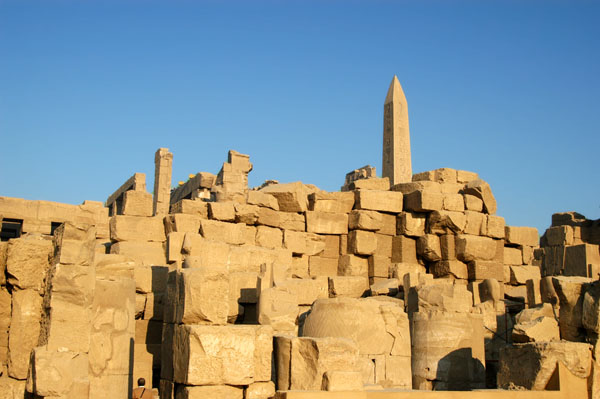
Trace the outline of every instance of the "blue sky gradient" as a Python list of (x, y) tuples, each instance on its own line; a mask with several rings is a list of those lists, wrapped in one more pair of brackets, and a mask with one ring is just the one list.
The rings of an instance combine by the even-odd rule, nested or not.
[(408, 100), (414, 173), (444, 167), (476, 171), (489, 182), (498, 202), (498, 212), (510, 224), (548, 228), (552, 212), (575, 210), (593, 219), (600, 218), (599, 150), (600, 146), (600, 2), (592, 1), (162, 1), (0, 1), (0, 195), (74, 203), (87, 199), (103, 201), (134, 172), (146, 172), (149, 191), (153, 184), (155, 150), (167, 146), (174, 154), (173, 184), (200, 170), (217, 173), (230, 148), (250, 155), (254, 168), (249, 177), (251, 187), (270, 179), (311, 183), (325, 190), (339, 190), (346, 173), (369, 163), (381, 171), (383, 101), (394, 73), (398, 76)]

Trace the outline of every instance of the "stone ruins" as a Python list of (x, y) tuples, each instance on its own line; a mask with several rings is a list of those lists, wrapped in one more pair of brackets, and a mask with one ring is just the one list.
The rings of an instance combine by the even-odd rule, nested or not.
[(490, 186), (475, 173), (445, 167), (412, 175), (407, 103), (399, 81), (394, 77), (384, 104), (383, 178), (370, 165), (348, 173), (340, 192), (326, 192), (309, 183), (268, 181), (258, 188), (249, 189), (250, 157), (232, 150), (218, 173), (198, 172), (174, 189), (170, 188), (173, 156), (165, 147), (156, 151), (153, 195), (147, 191), (145, 174), (136, 173), (103, 202), (87, 201), (78, 206), (0, 196), (0, 398), (128, 399), (142, 376), (160, 399), (373, 398), (600, 398), (600, 364), (598, 340), (600, 329), (600, 224), (572, 211), (552, 215), (552, 224), (541, 237), (535, 228), (505, 225), (505, 219), (496, 214), (496, 202)]

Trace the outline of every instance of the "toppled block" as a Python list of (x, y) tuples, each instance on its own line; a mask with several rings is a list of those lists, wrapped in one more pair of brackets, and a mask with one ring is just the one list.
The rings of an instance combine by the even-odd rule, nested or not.
[(483, 201), (483, 206), (485, 213), (492, 214), (492, 215), (496, 213), (497, 207), (496, 201), (493, 195), (490, 187), (488, 183), (480, 179), (468, 181), (463, 190), (464, 194), (469, 194), (475, 196)]
[(573, 375), (582, 378), (586, 378), (590, 375), (592, 363), (591, 348), (589, 344), (562, 341), (560, 342), (540, 342), (517, 344), (506, 346), (500, 350), (500, 366), (498, 374), (498, 387), (506, 389), (510, 386), (521, 387), (528, 390), (545, 390), (554, 373), (558, 361), (562, 362)]
[(585, 334), (582, 330), (583, 306), (585, 292), (591, 279), (580, 277), (552, 276), (552, 282), (560, 303), (559, 320), (560, 333), (562, 339), (572, 341), (583, 341), (585, 338)]
[(506, 243), (509, 244), (535, 247), (539, 245), (539, 238), (537, 229), (533, 227), (527, 227), (505, 226), (505, 235)]
[(247, 196), (247, 204), (255, 205), (272, 209), (276, 211), (280, 211), (278, 201), (276, 197), (267, 193), (261, 191), (249, 190)]
[(434, 234), (427, 234), (420, 237), (417, 241), (417, 253), (423, 258), (428, 261), (437, 261), (441, 260), (441, 252), (440, 241), (438, 236)]
[(370, 210), (393, 213), (400, 213), (403, 209), (403, 194), (399, 192), (387, 191), (365, 190), (355, 191), (355, 208), (362, 210)]
[(321, 234), (348, 234), (348, 214), (342, 213), (336, 213), (312, 211), (306, 211), (306, 226), (307, 232)]
[(513, 328), (512, 335), (512, 341), (517, 343), (534, 342), (540, 342), (559, 341), (560, 338), (558, 322), (552, 317), (545, 317), (544, 316), (525, 322), (516, 324)]
[(430, 213), (428, 220), (428, 232), (438, 234), (457, 234), (463, 232), (468, 233), (466, 230), (468, 219), (464, 212), (440, 211), (434, 211)]
[(260, 192), (272, 195), (278, 200), (279, 210), (286, 212), (305, 212), (308, 208), (308, 194), (318, 191), (317, 187), (306, 185), (300, 182), (293, 182), (295, 183), (275, 184), (269, 185), (261, 189)]

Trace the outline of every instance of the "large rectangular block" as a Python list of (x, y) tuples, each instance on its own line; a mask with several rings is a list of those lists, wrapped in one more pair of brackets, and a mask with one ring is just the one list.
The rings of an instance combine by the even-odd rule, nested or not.
[(256, 331), (254, 326), (231, 325), (225, 326), (177, 325), (174, 332), (174, 382), (189, 385), (247, 385), (255, 381), (255, 365)]
[(353, 210), (349, 215), (349, 228), (352, 230), (361, 230), (376, 231), (380, 230), (383, 226), (383, 221), (381, 213), (375, 211), (363, 210)]
[(187, 214), (200, 216), (203, 218), (208, 218), (208, 202), (200, 200), (183, 199), (171, 205), (171, 210), (169, 211), (173, 214), (180, 214), (178, 213)]
[(317, 211), (339, 213), (349, 213), (352, 209), (354, 205), (354, 193), (350, 192), (327, 192), (320, 191), (309, 194), (308, 199), (309, 202), (308, 209), (312, 211)]
[(342, 213), (335, 213), (311, 211), (306, 211), (306, 226), (308, 232), (322, 234), (348, 234), (348, 214)]
[(388, 257), (377, 255), (373, 255), (368, 258), (368, 276), (371, 277), (389, 278), (389, 270), (391, 263), (391, 259)]
[(564, 267), (564, 275), (571, 276), (579, 276), (596, 278), (600, 269), (600, 251), (598, 245), (590, 244), (581, 244), (579, 245), (567, 246), (565, 250)]
[(509, 265), (521, 265), (523, 264), (523, 260), (522, 251), (520, 248), (504, 247), (504, 264)]
[(283, 244), (283, 233), (280, 229), (271, 227), (263, 226), (258, 226), (256, 232), (256, 245), (267, 248), (274, 249), (281, 248)]
[(500, 263), (492, 261), (486, 261), (476, 260), (468, 263), (468, 276), (470, 280), (474, 280), (495, 279), (500, 282), (505, 281), (504, 272), (504, 265)]
[(52, 241), (36, 235), (29, 235), (16, 239), (12, 239), (8, 242), (6, 263), (7, 279), (9, 283), (22, 289), (41, 289), (46, 273), (49, 267), (49, 259), (52, 255), (53, 247)]
[(355, 205), (356, 209), (371, 210), (393, 213), (398, 213), (402, 212), (403, 206), (403, 195), (401, 192), (389, 191), (365, 190), (357, 190), (355, 193)]
[(162, 242), (166, 241), (165, 229), (162, 216), (150, 217), (142, 217), (117, 215), (110, 218), (110, 237), (112, 241), (145, 241)]
[(404, 211), (421, 212), (428, 212), (436, 210), (442, 210), (443, 208), (444, 195), (440, 193), (427, 190), (417, 190), (404, 196)]
[[(229, 308), (229, 274), (228, 269), (218, 265), (203, 265), (202, 267), (196, 268), (185, 268), (181, 272), (181, 284), (178, 298), (177, 315), (177, 322), (188, 324), (210, 324), (223, 325), (227, 323), (227, 319)], [(192, 265), (195, 260), (194, 257), (187, 257), (184, 263), (184, 267), (188, 264)]]
[(153, 208), (152, 195), (144, 191), (129, 190), (123, 193), (122, 215), (134, 216), (149, 217), (153, 215)]
[(495, 257), (497, 248), (496, 243), (492, 238), (469, 235), (456, 235), (456, 250), (458, 259), (464, 262), (469, 262), (475, 260), (491, 260)]
[(393, 236), (386, 235), (375, 233), (376, 238), (377, 242), (377, 248), (375, 254), (381, 256), (391, 258), (393, 249)]
[(359, 230), (354, 230), (349, 232), (348, 237), (348, 251), (353, 254), (360, 255), (370, 255), (374, 254), (377, 248), (377, 239), (375, 233), (367, 231)]
[(343, 276), (361, 276), (368, 277), (368, 259), (359, 257), (354, 255), (344, 255), (339, 258), (338, 267), (338, 275)]
[(11, 322), (9, 334), (8, 375), (14, 378), (23, 380), (27, 378), (28, 369), (31, 350), (37, 345), (40, 332), (41, 309), (42, 305), (42, 298), (36, 290), (28, 289), (26, 290), (18, 290), (13, 293), (12, 300), (12, 309)]
[(299, 231), (306, 231), (306, 222), (304, 213), (289, 212), (285, 212), (281, 211), (279, 214), (279, 227), (282, 229), (292, 230)]
[(568, 245), (572, 245), (574, 238), (574, 232), (572, 226), (565, 225), (563, 226), (556, 226), (548, 228), (545, 233), (545, 238), (548, 246)]
[(325, 258), (318, 256), (309, 256), (309, 270), (310, 276), (316, 277), (317, 276), (336, 276), (338, 271), (338, 259), (330, 258)]
[(416, 248), (416, 240), (405, 236), (396, 236), (392, 238), (392, 252), (391, 261), (394, 263), (417, 263)]
[(317, 277), (313, 279), (288, 279), (276, 283), (276, 286), (286, 288), (291, 293), (296, 296), (298, 305), (312, 305), (314, 301), (320, 298), (328, 298), (328, 282), (327, 277), (321, 276), (323, 277)]
[(130, 258), (139, 264), (147, 266), (158, 265), (167, 265), (165, 246), (163, 242), (126, 241), (121, 241), (112, 244), (110, 248), (110, 253), (113, 254), (123, 255), (128, 258)]
[(407, 212), (403, 212), (398, 216), (397, 225), (397, 235), (404, 235), (414, 237), (418, 237), (425, 234), (426, 220), (426, 214)]
[(192, 214), (172, 214), (164, 216), (164, 220), (165, 230), (167, 235), (172, 232), (176, 232), (185, 233), (189, 232), (192, 233), (199, 233), (201, 216)]
[(223, 242), (234, 245), (240, 245), (244, 243), (245, 224), (241, 223), (230, 223), (213, 220), (201, 220), (200, 227), (200, 232), (204, 238), (211, 240)]
[(539, 246), (539, 237), (537, 229), (533, 227), (525, 227), (509, 226), (505, 226), (505, 238), (507, 243), (517, 245), (523, 245), (535, 247)]

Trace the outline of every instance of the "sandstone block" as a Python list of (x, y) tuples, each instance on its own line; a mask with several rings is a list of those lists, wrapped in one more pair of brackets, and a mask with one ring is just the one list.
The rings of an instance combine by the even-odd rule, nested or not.
[(582, 325), (588, 330), (595, 333), (600, 333), (600, 286), (598, 282), (595, 282), (589, 285), (584, 295), (582, 307)]
[(420, 237), (417, 241), (417, 251), (418, 255), (428, 261), (437, 261), (441, 260), (441, 252), (440, 241), (438, 236), (434, 234), (427, 234)]
[(466, 227), (467, 219), (466, 214), (461, 212), (441, 211), (432, 211), (428, 218), (428, 232), (430, 233), (437, 234), (460, 233), (464, 231)]
[(360, 255), (370, 255), (374, 254), (377, 248), (377, 241), (375, 233), (361, 230), (354, 230), (349, 232), (348, 237), (348, 251), (353, 254)]
[(260, 225), (268, 226), (273, 227), (280, 227), (281, 223), (281, 215), (284, 212), (279, 212), (271, 209), (262, 207), (263, 208), (258, 208), (257, 219), (256, 223)]
[(450, 276), (457, 279), (463, 279), (465, 280), (469, 278), (467, 265), (465, 263), (455, 260), (441, 260), (434, 263), (430, 267), (430, 272), (437, 278), (443, 277)]
[(512, 336), (512, 341), (517, 343), (534, 342), (539, 342), (560, 341), (560, 338), (558, 322), (552, 317), (540, 317), (533, 320), (517, 324), (513, 327)]
[(272, 195), (277, 199), (279, 206), (279, 210), (286, 212), (304, 212), (307, 210), (308, 200), (308, 195), (313, 192), (318, 191), (316, 188), (308, 186), (300, 182), (292, 182), (294, 183), (276, 184), (268, 185), (260, 190), (260, 192)]
[(397, 233), (408, 236), (417, 237), (425, 234), (426, 218), (426, 214), (421, 214), (409, 212), (403, 212), (398, 216)]
[(8, 373), (10, 377), (22, 380), (27, 378), (30, 355), (31, 350), (37, 345), (40, 332), (40, 326), (42, 302), (42, 298), (36, 290), (29, 289), (13, 291), (12, 300), (12, 314), (9, 334)]
[(478, 235), (486, 235), (487, 231), (487, 220), (489, 215), (486, 215), (482, 213), (471, 211), (465, 211), (466, 219), (466, 224), (464, 230), (465, 234)]
[(369, 178), (356, 180), (349, 184), (349, 190), (381, 190), (386, 191), (390, 189), (390, 182), (388, 177), (379, 178), (375, 177), (371, 177)]
[(166, 290), (166, 286), (169, 268), (165, 266), (136, 266), (134, 269), (134, 277), (136, 284), (136, 292), (142, 293), (163, 292)]
[[(182, 249), (182, 253), (188, 256), (195, 257), (194, 263), (194, 267), (200, 267), (203, 265), (208, 264), (225, 266), (229, 263), (234, 263), (230, 257), (233, 257), (233, 247), (230, 251), (230, 246), (225, 243), (206, 239), (198, 234), (186, 233), (183, 242)], [(192, 267), (192, 263), (188, 263), (188, 267)]]
[(295, 330), (296, 326), (296, 321), (298, 314), (298, 298), (295, 292), (285, 287), (273, 287), (260, 291), (258, 307), (258, 320), (261, 325), (269, 325), (277, 332), (290, 332)]
[(29, 377), (28, 385), (31, 386), (32, 393), (41, 397), (76, 397), (82, 394), (87, 394), (89, 389), (89, 382), (87, 373), (88, 363), (88, 358), (86, 354), (63, 351), (51, 351), (43, 347), (38, 347), (33, 350), (31, 367), (32, 371)]
[(329, 295), (332, 297), (343, 297), (358, 298), (363, 296), (369, 289), (369, 282), (367, 277), (361, 276), (334, 276), (329, 278)]
[(275, 283), (277, 287), (285, 288), (293, 295), (297, 298), (298, 305), (312, 305), (315, 300), (328, 297), (328, 279), (325, 277), (318, 277), (311, 279), (289, 279)]
[(573, 226), (564, 225), (562, 226), (557, 226), (551, 227), (545, 231), (545, 235), (546, 241), (548, 246), (567, 245), (572, 245), (574, 237), (573, 232)]
[(467, 289), (467, 285), (449, 283), (444, 283), (424, 285), (419, 285), (416, 287), (419, 312), (430, 310), (439, 310), (447, 312), (461, 312), (468, 313), (472, 307), (473, 301), (472, 295)]
[(323, 374), (322, 391), (360, 391), (364, 390), (361, 373), (357, 371), (328, 371)]
[(589, 344), (562, 341), (560, 342), (538, 342), (508, 345), (500, 350), (500, 368), (498, 374), (498, 386), (506, 389), (509, 385), (520, 387), (529, 390), (544, 390), (555, 371), (557, 361), (562, 362), (572, 374), (580, 378), (587, 378), (591, 371), (591, 353)]
[(581, 330), (583, 326), (583, 305), (585, 292), (591, 280), (587, 278), (579, 277), (555, 276), (552, 280), (553, 287), (559, 299), (560, 304), (559, 321), (560, 334), (562, 339), (572, 341), (584, 341), (584, 334)]
[(520, 248), (504, 247), (504, 264), (509, 265), (521, 265), (523, 264), (523, 260), (522, 251)]
[(189, 385), (248, 385), (254, 381), (255, 367), (255, 353), (256, 333), (253, 326), (230, 325), (225, 326), (187, 325), (175, 326), (173, 348), (174, 360), (174, 382)]
[(427, 190), (418, 190), (405, 195), (404, 202), (404, 211), (421, 212), (430, 212), (436, 210), (442, 210), (443, 207), (444, 195), (440, 193)]
[(142, 191), (130, 190), (123, 193), (123, 202), (122, 215), (133, 216), (149, 217), (153, 216), (153, 209), (152, 194)]
[(378, 255), (373, 255), (368, 258), (368, 277), (375, 277), (388, 278), (389, 276), (391, 261), (391, 259), (387, 257)]
[(391, 356), (385, 355), (385, 377), (386, 383), (398, 388), (407, 389), (411, 389), (412, 385), (411, 360), (411, 356)]
[(304, 213), (284, 212), (279, 212), (279, 227), (282, 229), (298, 231), (306, 231), (306, 221)]
[(46, 273), (49, 267), (49, 259), (52, 254), (53, 246), (52, 241), (44, 238), (39, 235), (27, 235), (17, 239), (13, 239), (8, 242), (6, 264), (7, 279), (8, 283), (21, 289), (30, 289), (41, 290)]
[(538, 281), (541, 279), (540, 268), (536, 266), (511, 266), (510, 268), (511, 274), (510, 279), (510, 283), (514, 285), (522, 285), (526, 284), (528, 280), (532, 279)]
[[(179, 293), (177, 309), (177, 322), (188, 324), (227, 324), (229, 296), (229, 273), (227, 269), (217, 265), (213, 267), (205, 265), (199, 268), (186, 268), (181, 271), (181, 284), (179, 287)], [(184, 266), (195, 261), (194, 257), (187, 257)]]
[(269, 208), (278, 211), (279, 209), (279, 205), (277, 199), (272, 195), (259, 191), (253, 190), (249, 190), (247, 196), (247, 203), (253, 205)]
[(386, 235), (375, 233), (376, 240), (377, 244), (377, 248), (376, 249), (375, 254), (389, 258), (391, 258), (393, 251), (393, 236)]
[(208, 202), (208, 214), (210, 219), (229, 222), (233, 222), (236, 216), (236, 212), (234, 207), (234, 203), (229, 201), (223, 202)]
[(348, 234), (348, 214), (311, 211), (306, 211), (306, 227), (308, 232), (320, 234)]
[(505, 226), (505, 234), (506, 242), (509, 244), (536, 247), (539, 245), (539, 238), (537, 229), (533, 227), (527, 227)]
[(325, 250), (319, 255), (326, 258), (332, 258), (336, 259), (339, 258), (340, 252), (340, 236), (336, 235), (326, 235), (322, 237), (325, 244)]
[(325, 258), (318, 256), (309, 256), (309, 268), (310, 276), (314, 277), (319, 276), (336, 276), (338, 272), (338, 259)]
[(167, 263), (165, 248), (163, 242), (152, 242), (130, 241), (122, 241), (111, 244), (110, 254), (122, 255), (127, 258), (134, 260), (138, 264), (146, 266), (159, 265), (166, 265)]
[(259, 210), (259, 206), (255, 205), (234, 203), (235, 215), (235, 223), (243, 223), (247, 225), (255, 225), (258, 219)]
[(464, 200), (464, 205), (466, 210), (468, 210), (478, 212), (482, 212), (483, 208), (483, 201), (478, 197), (473, 195), (467, 194), (463, 194)]
[(488, 183), (480, 179), (475, 179), (477, 180), (472, 180), (465, 184), (464, 191), (463, 189), (464, 194), (469, 194), (475, 196), (483, 201), (483, 209), (485, 213), (491, 214), (495, 214), (497, 207), (496, 201), (493, 195), (490, 187)]
[(373, 296), (383, 295), (392, 296), (396, 296), (399, 291), (399, 286), (400, 284), (398, 278), (386, 279), (388, 278), (377, 281), (370, 285), (370, 295)]
[(465, 204), (464, 199), (462, 194), (445, 194), (443, 201), (443, 210), (463, 212), (465, 209)]
[(441, 193), (441, 185), (439, 182), (423, 180), (415, 181), (403, 183), (396, 184), (391, 187), (391, 191), (396, 191), (401, 192), (405, 195), (409, 194), (415, 191), (429, 191), (439, 193)]
[(457, 181), (460, 183), (466, 183), (472, 180), (475, 180), (479, 178), (478, 174), (474, 172), (459, 170), (457, 170)]
[(364, 190), (355, 191), (355, 209), (370, 210), (393, 213), (400, 213), (403, 209), (403, 194), (398, 192), (388, 191)]
[(273, 249), (281, 248), (283, 241), (283, 234), (281, 229), (264, 226), (258, 226), (256, 233), (256, 245), (263, 247)]
[(327, 371), (352, 371), (356, 366), (358, 358), (358, 349), (355, 344), (350, 340), (339, 338), (323, 338), (301, 337), (296, 339), (292, 340), (291, 351), (291, 360), (290, 369), (293, 370), (290, 377), (290, 389), (311, 390), (320, 390), (322, 386), (323, 376)]
[(200, 232), (205, 239), (216, 241), (219, 241), (234, 245), (240, 245), (244, 243), (244, 229), (245, 225), (242, 223), (229, 223), (213, 220), (201, 220), (200, 227)]
[(468, 271), (470, 280), (479, 280), (494, 279), (498, 281), (507, 281), (504, 272), (504, 265), (500, 263), (493, 261), (484, 261), (476, 260), (468, 263)]
[(117, 215), (110, 218), (110, 237), (112, 241), (143, 241), (162, 242), (166, 241), (165, 229), (162, 216), (148, 217), (142, 217)]
[(392, 248), (391, 261), (394, 263), (417, 263), (417, 240), (408, 237), (402, 236), (396, 236), (392, 238)]
[(293, 256), (292, 259), (291, 270), (291, 274), (292, 278), (310, 278), (309, 267), (309, 256), (305, 255), (300, 256)]
[(200, 200), (183, 199), (171, 205), (171, 214), (187, 214), (199, 216), (203, 218), (208, 218), (208, 203)]
[(439, 236), (441, 251), (441, 256), (443, 260), (456, 260), (456, 253), (455, 236), (450, 234), (448, 234)]
[(377, 231), (381, 229), (383, 225), (382, 214), (378, 212), (374, 211), (364, 210), (354, 210), (350, 212), (348, 220), (350, 230), (358, 230)]
[(82, 224), (76, 225), (70, 222), (65, 222), (58, 227), (55, 231), (53, 240), (55, 248), (53, 261), (54, 263), (69, 264), (87, 266), (93, 265), (96, 242), (96, 231), (93, 226)]
[(475, 260), (489, 260), (494, 259), (496, 252), (496, 242), (492, 239), (488, 237), (484, 237), (469, 235), (456, 235), (456, 244), (457, 258), (464, 262), (469, 262)]
[(249, 385), (245, 390), (244, 399), (269, 399), (275, 397), (275, 386), (273, 382), (269, 381), (270, 382), (256, 382)]
[(165, 230), (167, 235), (172, 232), (193, 233), (198, 233), (200, 228), (200, 224), (201, 216), (194, 214), (171, 214), (164, 217), (164, 222)]
[(339, 258), (337, 274), (341, 276), (361, 276), (368, 277), (368, 259), (359, 257), (354, 255), (344, 255)]
[(354, 205), (354, 193), (350, 192), (329, 192), (320, 191), (309, 194), (308, 198), (309, 204), (308, 210), (314, 211), (340, 213), (349, 213), (352, 209)]
[(590, 244), (581, 244), (579, 245), (568, 246), (565, 248), (564, 263), (564, 275), (571, 276), (582, 276), (586, 277), (597, 278), (600, 271), (600, 250), (598, 245)]

